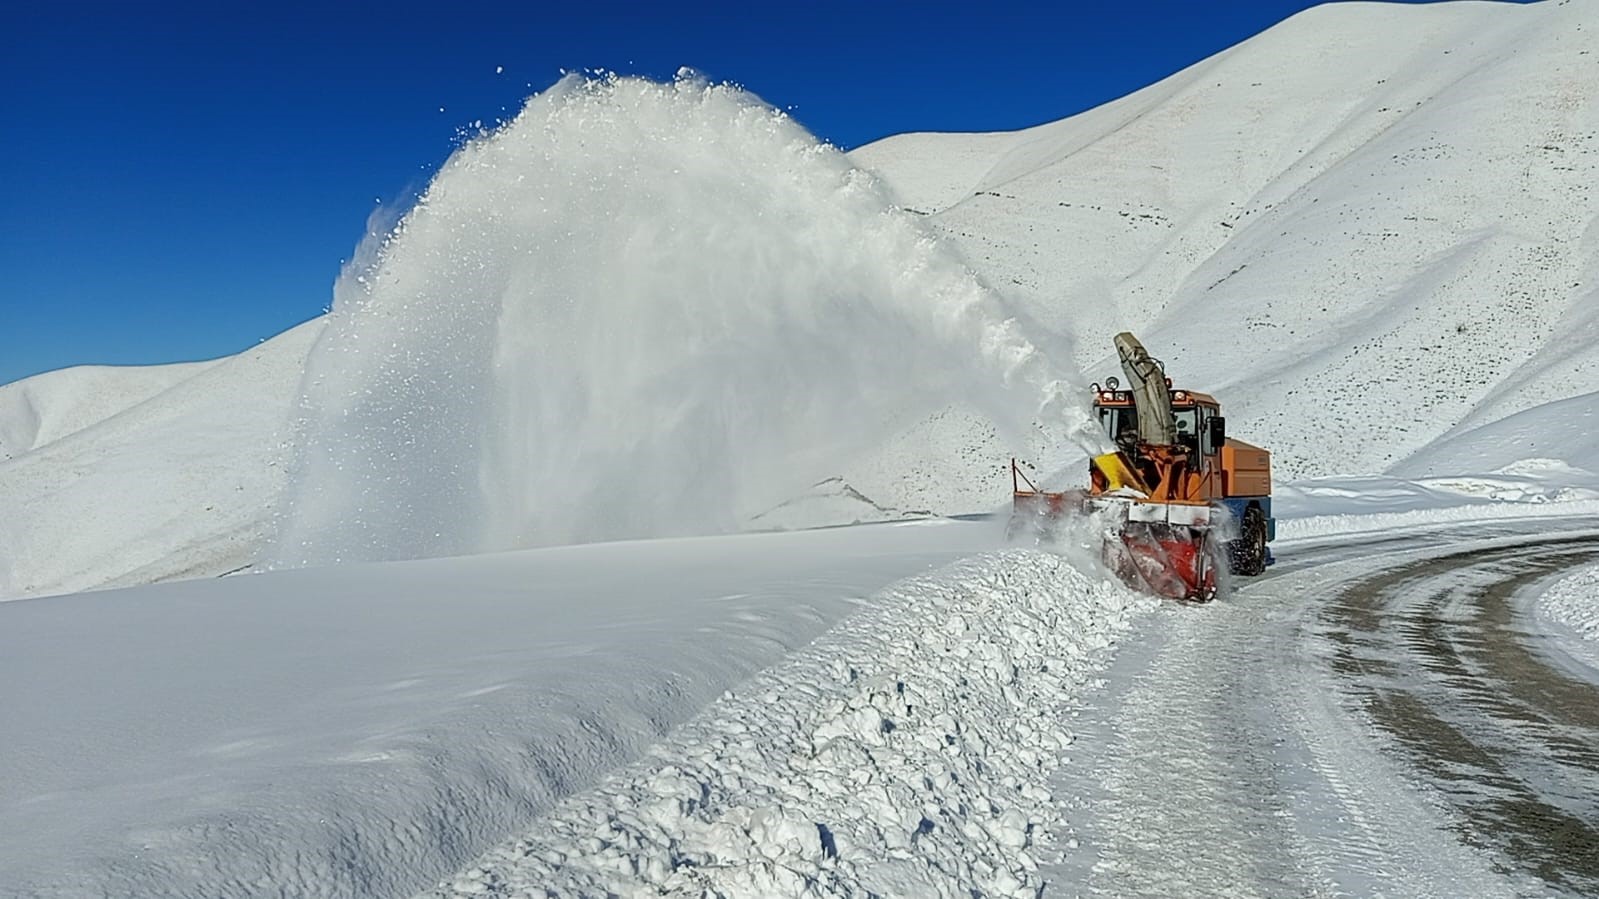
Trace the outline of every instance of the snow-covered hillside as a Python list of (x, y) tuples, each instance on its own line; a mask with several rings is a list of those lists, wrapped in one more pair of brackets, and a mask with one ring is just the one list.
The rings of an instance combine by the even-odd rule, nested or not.
[(199, 373), (215, 362), (201, 362), (133, 367), (117, 366), (82, 366), (51, 372), (0, 386), (0, 462), (35, 450), (131, 408)]
[(902, 135), (856, 150), (851, 157), (884, 177), (993, 283), (1013, 292), (1044, 322), (1078, 336), (1081, 363), (1110, 375), (1108, 335), (1132, 328), (1181, 381), (1222, 397), (1236, 434), (1275, 449), (1280, 473), (1289, 477), (1385, 471), (1428, 447), (1539, 404), (1599, 390), (1599, 55), (1599, 7), (1591, 3), (1325, 4), (1132, 96), (1070, 119), (1007, 135)]
[[(306, 353), (322, 326), (320, 318), (297, 327), (253, 349), (218, 362), (124, 370), (93, 369), (81, 377), (77, 368), (43, 375), (1, 388), (35, 398), (33, 404), (0, 405), (0, 417), (16, 425), (18, 407), (42, 423), (55, 423), (76, 415), (78, 430), (40, 426), (33, 448), (0, 464), (0, 597), (24, 596), (219, 574), (253, 564), (269, 534), (271, 508), (284, 484), (284, 444)], [(37, 383), (64, 389), (35, 392)]]

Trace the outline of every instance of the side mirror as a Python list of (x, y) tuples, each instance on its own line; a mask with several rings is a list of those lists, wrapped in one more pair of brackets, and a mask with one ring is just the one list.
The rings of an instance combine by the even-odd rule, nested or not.
[(1219, 451), (1224, 446), (1226, 438), (1225, 422), (1225, 418), (1221, 416), (1214, 416), (1210, 418), (1210, 445)]

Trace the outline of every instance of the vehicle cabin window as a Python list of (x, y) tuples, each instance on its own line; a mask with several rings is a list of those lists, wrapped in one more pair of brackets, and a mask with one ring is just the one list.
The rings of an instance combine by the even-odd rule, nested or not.
[[(1191, 405), (1172, 409), (1178, 444), (1186, 446), (1195, 454), (1210, 455), (1217, 451), (1209, 442), (1209, 422), (1215, 411), (1207, 407)], [(1137, 427), (1137, 414), (1134, 405), (1122, 406), (1100, 406), (1097, 411), (1101, 426), (1107, 436), (1114, 442), (1123, 437), (1136, 439)]]
[(1209, 410), (1202, 406), (1191, 405), (1186, 407), (1174, 408), (1174, 421), (1177, 432), (1177, 443), (1188, 448), (1191, 453), (1199, 457), (1197, 464), (1204, 466), (1204, 458), (1213, 452), (1208, 436)]
[(1130, 406), (1103, 406), (1098, 409), (1101, 425), (1107, 436), (1113, 441), (1125, 434), (1136, 435), (1137, 429), (1136, 407)]
[(1185, 442), (1194, 438), (1200, 432), (1197, 422), (1198, 410), (1192, 407), (1174, 409), (1174, 416), (1179, 442)]
[(1199, 406), (1198, 410), (1199, 414), (1197, 421), (1200, 451), (1202, 455), (1211, 456), (1218, 452), (1221, 448), (1213, 442), (1212, 421), (1218, 413), (1219, 409), (1209, 406)]

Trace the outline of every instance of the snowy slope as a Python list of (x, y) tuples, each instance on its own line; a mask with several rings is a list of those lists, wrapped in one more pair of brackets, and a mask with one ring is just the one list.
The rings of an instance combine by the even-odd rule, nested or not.
[(132, 367), (110, 366), (82, 366), (50, 372), (0, 386), (0, 461), (8, 460), (84, 429), (143, 402), (217, 363), (200, 362)]
[[(252, 564), (267, 534), (271, 507), (283, 485), (282, 447), (307, 349), (322, 327), (316, 319), (232, 358), (176, 369), (172, 385), (104, 418), (0, 463), (0, 568), (0, 597), (43, 594), (220, 573)], [(73, 389), (54, 392), (60, 407), (45, 406), (39, 420), (53, 425), (79, 409), (93, 409), (99, 400)], [(129, 382), (159, 387), (168, 370), (133, 369)], [(105, 377), (130, 373), (100, 368), (74, 385), (94, 389)], [(30, 391), (41, 378), (54, 387), (66, 379), (45, 375), (9, 386)], [(116, 380), (122, 399), (133, 392)]]
[(1393, 469), (1396, 474), (1407, 477), (1441, 476), (1461, 472), (1531, 471), (1564, 468), (1581, 470), (1564, 476), (1574, 484), (1593, 479), (1599, 470), (1599, 440), (1594, 439), (1599, 427), (1599, 393), (1589, 393), (1541, 404), (1475, 427), (1459, 429), (1434, 442)]
[[(851, 155), (898, 187), (908, 208), (949, 207), (930, 218), (989, 280), (1024, 297), (1033, 315), (1077, 336), (1083, 363), (1106, 375), (1109, 335), (1133, 328), (1184, 382), (1221, 395), (1239, 434), (1275, 449), (1282, 473), (1290, 477), (1384, 471), (1431, 443), (1537, 404), (1599, 389), (1598, 193), (1593, 187), (1599, 174), (1599, 8), (1590, 3), (1396, 5), (1341, 3), (1319, 7), (1150, 88), (1077, 117), (1010, 135), (912, 135), (870, 145)], [(945, 155), (961, 160), (941, 180), (937, 161)]]

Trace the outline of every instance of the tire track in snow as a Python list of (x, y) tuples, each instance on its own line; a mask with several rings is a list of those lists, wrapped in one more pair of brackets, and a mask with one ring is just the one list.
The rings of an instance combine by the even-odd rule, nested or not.
[(1492, 848), (1554, 888), (1590, 895), (1599, 888), (1599, 741), (1599, 689), (1563, 675), (1526, 644), (1511, 598), (1564, 569), (1599, 558), (1599, 538), (1590, 535), (1539, 540), (1538, 544), (1462, 552), (1417, 562), (1350, 586), (1326, 615), (1339, 634), (1335, 662), (1356, 677), (1355, 693), (1370, 718), (1399, 744), (1457, 811), (1462, 839)]
[[(1144, 620), (1108, 677), (1115, 687), (1084, 714), (1079, 751), (1095, 760), (1088, 768), (1064, 768), (1053, 786), (1058, 794), (1083, 796), (1066, 854), (1044, 874), (1057, 885), (1049, 895), (1407, 896), (1512, 895), (1546, 891), (1547, 885), (1505, 870), (1497, 857), (1459, 840), (1459, 813), (1436, 788), (1418, 784), (1414, 766), (1347, 695), (1357, 670), (1339, 654), (1338, 629), (1322, 619), (1326, 601), (1381, 571), (1450, 554), (1469, 543), (1474, 554), (1512, 543), (1523, 553), (1530, 534), (1572, 527), (1540, 522), (1478, 526), (1471, 529), (1284, 547), (1277, 572), (1208, 607), (1169, 607)], [(1393, 653), (1364, 653), (1365, 662), (1379, 669), (1403, 663)], [(1367, 628), (1393, 627), (1368, 609), (1352, 613)]]
[[(1257, 649), (1263, 608), (1238, 595), (1203, 607), (1169, 606), (1143, 624), (1142, 635), (1152, 640), (1153, 652), (1128, 654), (1133, 670), (1119, 693), (1103, 698), (1105, 743), (1093, 749), (1098, 759), (1088, 778), (1103, 785), (1092, 802), (1082, 857), (1058, 870), (1060, 879), (1079, 879), (1093, 895), (1327, 895), (1293, 860), (1299, 855), (1288, 794), (1293, 789), (1282, 770), (1292, 762), (1274, 752), (1281, 725), (1271, 720), (1274, 686), (1263, 670), (1251, 669), (1245, 659)], [(1093, 784), (1079, 785), (1074, 771), (1058, 790), (1093, 792)]]

